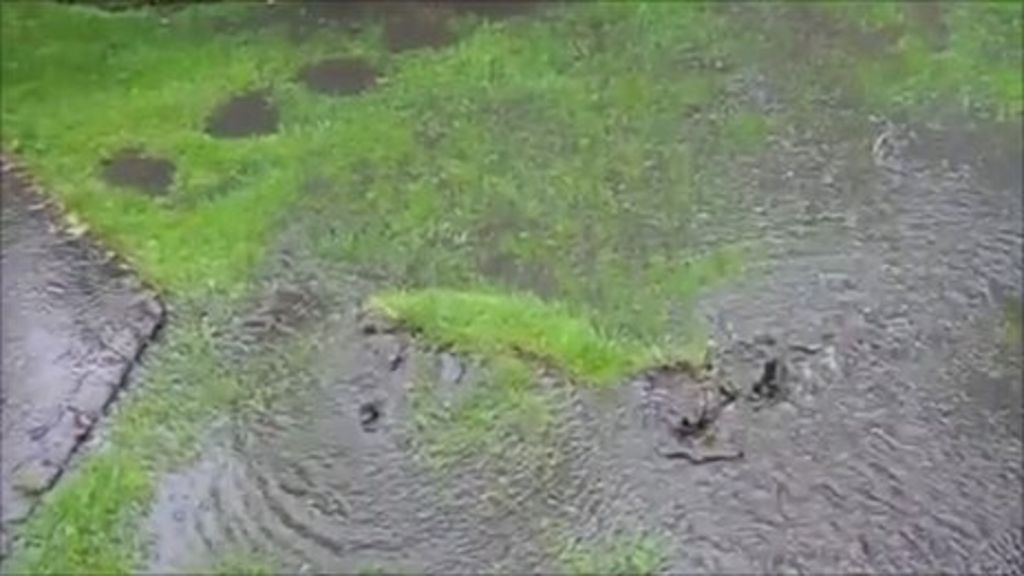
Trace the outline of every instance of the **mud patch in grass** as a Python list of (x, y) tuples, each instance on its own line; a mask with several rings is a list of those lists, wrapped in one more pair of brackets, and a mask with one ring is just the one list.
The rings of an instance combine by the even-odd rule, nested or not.
[(451, 44), (457, 39), (451, 28), (449, 22), (453, 12), (443, 6), (410, 4), (401, 6), (407, 9), (393, 11), (386, 20), (384, 34), (386, 44), (389, 51), (396, 52), (425, 48), (436, 48)]
[(217, 138), (242, 138), (270, 134), (277, 132), (279, 123), (279, 112), (270, 100), (267, 92), (260, 90), (240, 94), (221, 104), (210, 116), (207, 121), (206, 130), (207, 134)]
[(128, 148), (120, 151), (102, 162), (103, 179), (114, 186), (136, 189), (150, 196), (165, 196), (173, 183), (176, 169), (174, 163), (165, 159), (148, 155), (140, 149), (134, 148)]
[(321, 61), (310, 65), (303, 69), (299, 75), (299, 80), (311, 90), (317, 93), (334, 96), (341, 96), (357, 94), (372, 88), (376, 85), (378, 76), (377, 70), (363, 60), (352, 58), (335, 58)]

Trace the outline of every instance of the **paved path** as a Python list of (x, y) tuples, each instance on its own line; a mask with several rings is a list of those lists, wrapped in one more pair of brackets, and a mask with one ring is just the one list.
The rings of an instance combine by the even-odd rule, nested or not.
[(57, 213), (5, 157), (0, 157), (2, 206), (2, 246), (0, 253), (2, 289), (2, 384), (0, 391), (2, 418), (0, 481), (2, 533), (9, 535), (13, 524), (28, 517), (38, 497), (57, 481), (73, 452), (99, 419), (125, 379), (129, 369), (162, 321), (164, 311), (156, 296), (88, 239), (54, 227)]

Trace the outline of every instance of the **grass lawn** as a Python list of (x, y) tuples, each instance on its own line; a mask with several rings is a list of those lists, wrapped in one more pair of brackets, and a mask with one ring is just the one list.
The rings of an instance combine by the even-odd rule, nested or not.
[[(554, 6), (520, 20), (490, 21), (461, 11), (449, 21), (454, 43), (432, 49), (391, 51), (384, 20), (372, 17), (360, 28), (318, 27), (296, 36), (286, 23), (238, 26), (264, 7), (253, 3), (218, 3), (165, 11), (140, 10), (110, 13), (83, 6), (2, 1), (2, 141), (74, 218), (134, 264), (176, 307), (166, 342), (148, 359), (140, 391), (118, 411), (109, 445), (61, 483), (26, 527), (13, 566), (38, 573), (128, 572), (138, 567), (143, 550), (136, 531), (159, 473), (191, 455), (210, 420), (251, 403), (253, 384), (269, 379), (270, 360), (240, 370), (220, 354), (219, 329), (230, 322), (286, 227), (299, 228), (317, 266), (347, 268), (376, 281), (383, 291), (374, 303), (436, 340), (496, 361), (496, 384), (470, 402), (461, 430), (474, 430), (496, 411), (535, 413), (520, 367), (509, 356), (543, 360), (579, 380), (606, 386), (659, 358), (697, 354), (703, 331), (689, 311), (700, 293), (739, 273), (755, 247), (705, 242), (698, 222), (728, 215), (738, 194), (725, 177), (741, 158), (757, 157), (774, 131), (786, 129), (796, 118), (764, 110), (730, 88), (741, 63), (771, 72), (786, 64), (777, 89), (793, 99), (791, 109), (812, 109), (815, 96), (838, 87), (868, 111), (921, 116), (955, 109), (1001, 119), (1020, 117), (1021, 6), (951, 4), (940, 49), (932, 25), (902, 4), (715, 7), (692, 3), (595, 3)], [(276, 132), (248, 138), (217, 139), (204, 131), (212, 111), (239, 93), (263, 91), (280, 114)], [(128, 148), (174, 163), (173, 181), (165, 193), (153, 196), (104, 180), (104, 160)], [(300, 79), (306, 66), (328, 58), (357, 59), (376, 74), (370, 89), (337, 97), (315, 92)], [(661, 558), (646, 544), (616, 569), (655, 571)], [(830, 42), (796, 44), (807, 21)], [(765, 26), (764, 38), (750, 33), (749, 20)], [(865, 44), (884, 50), (847, 49)]]

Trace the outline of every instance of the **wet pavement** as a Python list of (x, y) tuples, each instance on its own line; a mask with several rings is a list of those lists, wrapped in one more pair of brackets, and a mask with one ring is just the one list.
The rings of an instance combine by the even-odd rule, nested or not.
[[(685, 395), (660, 395), (649, 379), (640, 378), (610, 392), (589, 392), (538, 374), (537, 387), (560, 421), (540, 448), (512, 441), (497, 460), (482, 454), (439, 471), (425, 463), (411, 398), (413, 388), (434, 380), (450, 404), (475, 386), (460, 361), (417, 348), (401, 335), (363, 334), (356, 327), (354, 306), (338, 308), (314, 330), (320, 358), (309, 367), (313, 383), (248, 427), (224, 432), (199, 464), (164, 479), (149, 524), (153, 572), (181, 570), (229, 550), (274, 550), (279, 568), (289, 571), (354, 571), (372, 568), (453, 573), (560, 570), (559, 551), (572, 542), (595, 543), (611, 534), (653, 533), (668, 543), (666, 572), (750, 573), (754, 572), (1019, 573), (1024, 566), (1021, 412), (1021, 351), (1008, 344), (1001, 328), (1007, 303), (1021, 298), (1024, 212), (1019, 168), (1020, 138), (1002, 139), (1003, 130), (979, 127), (970, 136), (893, 124), (827, 139), (778, 139), (763, 161), (737, 171), (746, 191), (738, 207), (756, 216), (745, 228), (708, 224), (702, 235), (719, 240), (758, 239), (764, 255), (742, 281), (701, 301), (699, 308), (718, 344), (715, 361), (720, 377), (742, 388), (756, 381), (769, 357), (785, 362), (787, 397), (771, 407), (755, 411), (739, 402), (723, 413), (717, 434), (726, 449), (743, 451), (743, 458), (698, 465), (659, 456), (658, 447), (671, 446), (661, 415), (687, 409)], [(380, 407), (380, 421), (370, 430), (361, 426), (367, 402)], [(968, 157), (957, 141), (1010, 152)]]
[(60, 225), (59, 213), (5, 157), (0, 162), (2, 173), (2, 351), (2, 469), (0, 473), (3, 531), (9, 535), (13, 524), (26, 519), (40, 495), (52, 486), (83, 439), (87, 437), (117, 393), (131, 367), (162, 322), (163, 308), (155, 294), (144, 286), (115, 259), (83, 234), (84, 230)]

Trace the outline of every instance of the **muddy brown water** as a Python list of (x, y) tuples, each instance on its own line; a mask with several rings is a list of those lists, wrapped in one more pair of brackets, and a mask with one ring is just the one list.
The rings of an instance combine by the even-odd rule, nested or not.
[(14, 526), (29, 516), (39, 496), (55, 483), (82, 441), (95, 426), (124, 383), (134, 363), (162, 321), (163, 309), (156, 296), (90, 238), (64, 228), (60, 213), (7, 158), (0, 158), (3, 218), (2, 223), (2, 350), (3, 366), (0, 399), (2, 406), (2, 446), (0, 450), (0, 489), (3, 533), (17, 532)]
[[(279, 568), (289, 571), (350, 572), (365, 569), (454, 572), (559, 570), (558, 551), (571, 542), (599, 543), (616, 534), (652, 533), (665, 543), (666, 572), (754, 572), (1019, 573), (1024, 567), (1021, 408), (1021, 350), (1009, 349), (1001, 326), (1007, 302), (1021, 298), (1024, 241), (1019, 127), (879, 126), (827, 140), (795, 136), (774, 140), (768, 159), (736, 170), (744, 192), (735, 209), (754, 216), (741, 227), (708, 223), (701, 233), (710, 239), (756, 240), (762, 252), (742, 281), (702, 299), (698, 310), (712, 328), (721, 376), (743, 387), (753, 383), (766, 360), (791, 343), (815, 350), (788, 355), (788, 399), (758, 412), (737, 403), (720, 420), (722, 443), (744, 450), (744, 459), (697, 466), (657, 456), (656, 448), (672, 445), (660, 417), (686, 409), (686, 401), (639, 378), (607, 393), (581, 390), (538, 375), (538, 385), (560, 418), (541, 455), (513, 442), (499, 459), (469, 458), (439, 472), (422, 459), (409, 395), (426, 365), (451, 400), (471, 388), (463, 360), (418, 349), (405, 335), (363, 335), (356, 327), (355, 302), (334, 305), (317, 325), (318, 359), (308, 367), (312, 382), (250, 426), (223, 430), (200, 462), (163, 480), (149, 524), (151, 571), (188, 570), (229, 550), (273, 551)], [(369, 401), (381, 406), (381, 422), (370, 432), (362, 427), (359, 407)]]

